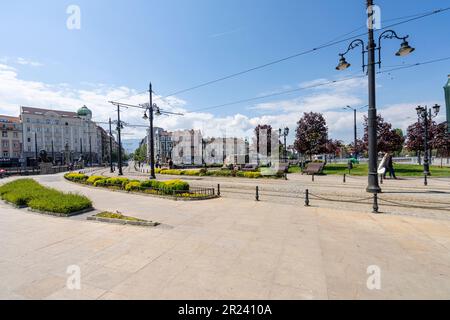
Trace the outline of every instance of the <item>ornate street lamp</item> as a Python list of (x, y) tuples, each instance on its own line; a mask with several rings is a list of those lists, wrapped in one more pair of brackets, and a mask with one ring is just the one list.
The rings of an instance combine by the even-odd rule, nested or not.
[[(368, 24), (368, 45), (366, 46), (364, 40), (358, 39), (351, 42), (346, 52), (339, 54), (340, 58), (339, 63), (336, 69), (340, 71), (348, 69), (351, 65), (346, 61), (345, 56), (348, 52), (358, 47), (362, 48), (362, 66), (364, 73), (367, 67), (368, 80), (369, 98), (368, 123), (369, 165), (368, 186), (366, 190), (371, 193), (380, 193), (381, 191), (378, 180), (377, 167), (378, 162), (377, 147), (377, 129), (376, 92), (375, 65), (381, 66), (381, 41), (384, 39), (399, 39), (403, 41), (399, 50), (396, 54), (398, 56), (405, 56), (414, 51), (414, 48), (410, 47), (407, 41), (408, 37), (399, 37), (394, 30), (388, 30), (382, 33), (378, 39), (378, 47), (375, 42), (374, 37), (374, 19), (373, 0), (367, 0)], [(378, 62), (375, 58), (375, 51), (378, 51)], [(366, 52), (368, 57), (366, 65), (365, 58)], [(376, 211), (374, 206), (374, 211)]]
[[(433, 119), (439, 114), (440, 108), (439, 104), (435, 104), (432, 108), (428, 108), (427, 106), (423, 107), (419, 105), (416, 109), (418, 115), (419, 123), (423, 121), (424, 127), (424, 173), (425, 177), (430, 176), (430, 172), (429, 167), (430, 156), (428, 148), (429, 125), (431, 125)], [(427, 179), (425, 178), (425, 185), (427, 185)]]

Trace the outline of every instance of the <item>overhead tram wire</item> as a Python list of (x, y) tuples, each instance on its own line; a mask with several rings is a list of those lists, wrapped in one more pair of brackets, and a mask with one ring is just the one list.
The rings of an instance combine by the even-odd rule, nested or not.
[[(229, 79), (234, 78), (247, 73), (261, 69), (295, 58), (329, 47), (345, 42), (349, 41), (355, 38), (361, 37), (367, 35), (368, 31), (360, 34), (343, 39), (330, 42), (326, 43), (314, 48), (310, 49), (276, 60), (257, 66), (235, 73), (202, 83), (201, 84), (184, 89), (176, 91), (165, 96), (165, 98), (184, 93), (197, 89), (219, 82)], [(377, 30), (379, 32), (390, 28), (417, 20), (444, 12), (449, 11), (450, 7), (445, 7), (447, 8), (438, 9), (421, 14), (414, 15), (410, 16), (411, 18), (383, 27)], [(359, 28), (350, 33), (350, 34), (360, 29)], [(400, 19), (400, 18), (391, 19), (391, 20)]]
[[(193, 113), (215, 109), (237, 104), (260, 100), (277, 96), (293, 93), (309, 89), (330, 85), (337, 83), (344, 82), (356, 79), (360, 79), (368, 76), (366, 74), (362, 74), (358, 76), (353, 76), (341, 79), (328, 81), (311, 85), (289, 90), (274, 93), (256, 97), (239, 100), (218, 105), (202, 108), (187, 112), (185, 113)], [(450, 56), (447, 57), (416, 63), (380, 71), (377, 72), (377, 74), (383, 74), (393, 72), (400, 70), (407, 69), (415, 67), (435, 63), (450, 60)]]

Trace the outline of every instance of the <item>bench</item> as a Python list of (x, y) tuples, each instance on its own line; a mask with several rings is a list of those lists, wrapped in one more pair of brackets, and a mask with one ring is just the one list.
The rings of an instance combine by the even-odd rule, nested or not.
[(308, 175), (316, 174), (320, 174), (322, 173), (325, 166), (325, 163), (318, 163), (312, 162), (314, 163), (309, 163), (305, 169), (303, 170), (302, 174), (306, 173)]
[(256, 171), (258, 168), (258, 166), (257, 165), (247, 164), (241, 168), (241, 171), (248, 172)]

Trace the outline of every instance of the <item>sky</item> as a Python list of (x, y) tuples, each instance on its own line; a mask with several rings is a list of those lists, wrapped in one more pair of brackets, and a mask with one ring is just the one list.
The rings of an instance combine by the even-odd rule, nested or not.
[[(350, 142), (353, 136), (353, 113), (342, 109), (347, 105), (357, 108), (367, 105), (367, 80), (363, 77), (333, 84), (216, 108), (207, 109), (232, 102), (305, 87), (320, 83), (362, 75), (360, 49), (351, 51), (346, 57), (353, 67), (341, 73), (335, 70), (340, 53), (344, 52), (352, 39), (235, 77), (187, 92), (166, 97), (174, 92), (296, 54), (332, 41), (359, 35), (365, 41), (365, 0), (227, 0), (134, 0), (10, 1), (0, 0), (0, 114), (18, 115), (20, 105), (75, 111), (84, 104), (92, 109), (94, 120), (101, 122), (116, 117), (115, 108), (107, 101), (118, 100), (125, 103), (138, 104), (148, 102), (148, 83), (152, 82), (156, 103), (165, 110), (181, 112), (185, 115), (156, 117), (155, 125), (170, 130), (195, 128), (204, 131), (204, 136), (250, 136), (256, 125), (269, 123), (275, 128), (289, 127), (291, 131), (288, 141), (293, 142), (296, 124), (304, 112), (320, 112), (325, 115), (331, 138)], [(448, 25), (450, 10), (446, 12), (392, 27), (399, 36), (410, 35), (409, 42), (416, 50), (412, 55), (402, 58), (395, 57), (401, 40), (385, 40), (382, 44), (382, 74), (377, 75), (377, 107), (380, 114), (395, 127), (404, 129), (416, 119), (415, 106), (444, 104), (443, 87), (450, 72), (450, 60), (390, 72), (386, 71), (401, 66), (449, 57)], [(450, 6), (449, 0), (407, 1), (379, 0), (382, 28), (400, 22), (411, 16)], [(146, 125), (140, 110), (124, 109), (122, 117), (127, 123)], [(127, 128), (125, 138), (142, 138), (145, 129)], [(361, 137), (364, 109), (358, 112), (358, 130)], [(74, 18), (73, 4), (80, 10), (79, 29)], [(444, 121), (444, 107), (438, 121)]]

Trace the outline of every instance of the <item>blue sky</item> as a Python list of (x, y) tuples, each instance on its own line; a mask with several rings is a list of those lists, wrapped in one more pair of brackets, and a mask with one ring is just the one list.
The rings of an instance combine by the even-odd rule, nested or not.
[[(121, 98), (132, 92), (144, 91), (151, 80), (157, 93), (163, 95), (274, 60), (317, 46), (365, 25), (365, 0), (336, 1), (332, 0), (303, 1), (295, 0), (240, 0), (216, 1), (210, 0), (122, 1), (50, 1), (3, 1), (0, 13), (0, 61), (6, 74), (0, 80), (8, 90), (0, 95), (0, 113), (16, 114), (14, 107), (23, 104), (53, 108), (76, 109), (81, 102), (93, 108), (99, 121), (113, 115), (112, 110), (102, 98)], [(259, 121), (271, 121), (276, 126), (289, 125), (293, 130), (303, 111), (325, 111), (333, 138), (350, 140), (347, 123), (352, 117), (341, 110), (341, 104), (365, 105), (367, 89), (363, 79), (354, 83), (305, 91), (269, 99), (215, 109), (203, 114), (191, 114), (181, 119), (162, 119), (160, 124), (171, 129), (197, 126), (217, 135), (217, 127), (222, 125), (227, 132), (247, 135), (252, 125)], [(360, 72), (360, 52), (356, 50), (347, 56), (354, 67), (341, 74), (334, 70), (338, 60), (338, 53), (345, 50), (347, 42), (178, 96), (171, 101), (181, 110), (187, 111), (293, 88), (312, 81), (334, 80)], [(450, 60), (439, 63), (378, 76), (378, 105), (382, 114), (397, 126), (404, 127), (416, 103), (443, 103), (443, 87), (450, 72)], [(450, 42), (448, 38), (448, 23), (450, 11), (442, 14), (394, 27), (399, 35), (410, 34), (410, 44), (417, 49), (412, 56), (402, 59), (393, 56), (401, 43), (391, 40), (383, 44), (383, 62), (386, 67), (412, 63), (450, 56)], [(381, 0), (376, 2), (382, 9), (382, 21), (398, 18), (450, 6), (450, 2), (442, 0), (414, 1), (399, 0), (395, 1)], [(81, 10), (81, 30), (67, 30), (67, 7), (72, 4), (78, 5)], [(139, 115), (131, 110), (128, 117), (129, 122), (140, 121)], [(146, 94), (123, 102), (145, 102)], [(141, 132), (131, 131), (138, 136)]]

